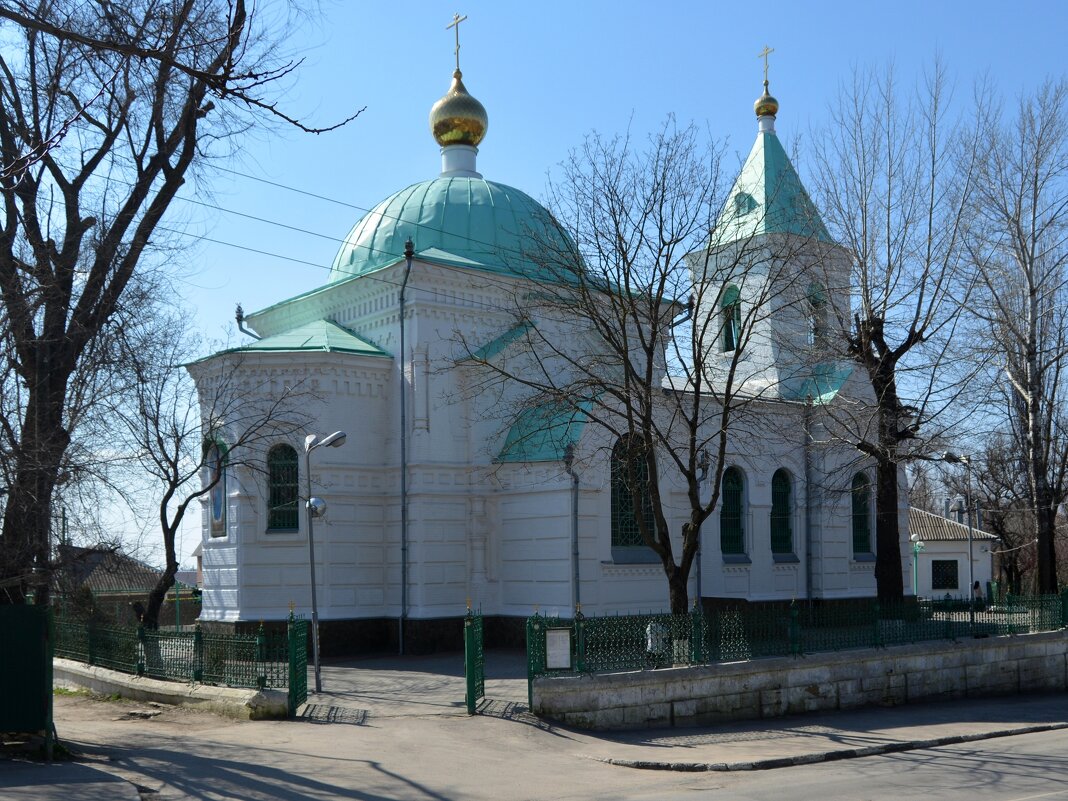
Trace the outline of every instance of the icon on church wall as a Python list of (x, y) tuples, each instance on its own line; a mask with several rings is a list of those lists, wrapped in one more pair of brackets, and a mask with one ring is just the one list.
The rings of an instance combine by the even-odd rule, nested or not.
[(226, 491), (225, 456), (223, 451), (218, 444), (213, 444), (209, 452), (208, 459), (208, 466), (211, 472), (210, 480), (214, 482), (210, 494), (210, 531), (212, 536), (225, 536), (225, 503)]

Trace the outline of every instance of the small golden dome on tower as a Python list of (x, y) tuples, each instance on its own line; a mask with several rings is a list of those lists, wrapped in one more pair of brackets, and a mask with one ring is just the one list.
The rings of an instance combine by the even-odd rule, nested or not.
[(768, 81), (764, 80), (764, 91), (761, 97), (756, 100), (754, 104), (754, 109), (757, 117), (768, 116), (774, 117), (777, 113), (779, 109), (779, 104), (777, 100), (771, 96), (768, 90)]
[(444, 146), (461, 144), (477, 147), (484, 137), (488, 127), (488, 116), (484, 107), (480, 102), (468, 93), (462, 81), (462, 74), (458, 68), (453, 74), (453, 81), (447, 93), (432, 106), (429, 119), (431, 131), (438, 144)]

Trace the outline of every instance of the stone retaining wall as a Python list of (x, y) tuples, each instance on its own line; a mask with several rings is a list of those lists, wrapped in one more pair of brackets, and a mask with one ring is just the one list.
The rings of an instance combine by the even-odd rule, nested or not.
[(573, 677), (538, 677), (533, 683), (533, 712), (579, 728), (608, 729), (707, 724), (731, 720), (769, 718), (795, 713), (911, 703), (926, 699), (941, 699), (1068, 689), (1068, 631), (951, 642), (945, 641), (905, 646), (704, 666)]
[(195, 707), (238, 719), (285, 719), (288, 715), (288, 697), (285, 691), (229, 688), (173, 681), (165, 681), (132, 675), (56, 657), (53, 661), (53, 686), (71, 689), (85, 689), (98, 694), (108, 695), (115, 694), (129, 699)]

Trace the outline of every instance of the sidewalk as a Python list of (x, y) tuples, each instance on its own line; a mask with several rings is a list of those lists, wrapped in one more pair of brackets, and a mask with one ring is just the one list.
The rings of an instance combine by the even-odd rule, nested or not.
[[(615, 765), (637, 768), (686, 771), (765, 769), (839, 759), (847, 759), (1034, 732), (1068, 728), (1068, 695), (1062, 693), (939, 701), (893, 708), (881, 707), (723, 724), (713, 727), (614, 732), (566, 731), (573, 740), (581, 743), (586, 756)], [(384, 657), (329, 661), (322, 668), (323, 694), (311, 694), (304, 715), (307, 719), (354, 723), (378, 718), (447, 715), (466, 716), (462, 653), (416, 657)], [(526, 654), (516, 651), (487, 651), (486, 699), (478, 707), (481, 716), (518, 720), (549, 730), (565, 730), (527, 713)]]
[(780, 718), (699, 728), (616, 732), (586, 732), (559, 727), (526, 712), (526, 658), (521, 652), (488, 652), (486, 696), (474, 718), (466, 715), (461, 654), (328, 661), (322, 669), (323, 694), (311, 696), (299, 719), (287, 721), (237, 721), (182, 708), (168, 708), (146, 720), (135, 703), (94, 701), (82, 696), (55, 698), (59, 737), (89, 762), (54, 766), (0, 761), (0, 798), (16, 800), (137, 799), (137, 784), (157, 798), (243, 797), (248, 799), (357, 798), (510, 798), (518, 785), (537, 788), (532, 797), (616, 797), (615, 789), (658, 788), (657, 769), (696, 772), (758, 770), (916, 749), (1068, 727), (1068, 693), (976, 699)]

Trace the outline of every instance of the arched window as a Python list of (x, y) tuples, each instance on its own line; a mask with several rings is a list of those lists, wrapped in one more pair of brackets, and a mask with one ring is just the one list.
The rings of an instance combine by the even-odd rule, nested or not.
[(638, 435), (628, 435), (620, 438), (613, 449), (611, 459), (611, 543), (613, 550), (613, 559), (618, 561), (628, 555), (616, 549), (643, 549), (644, 554), (652, 554), (642, 535), (638, 516), (640, 512), (642, 522), (652, 533), (655, 525), (649, 487), (649, 473), (644, 451), (644, 444)]
[(780, 468), (773, 474), (771, 487), (772, 491), (772, 503), (770, 517), (771, 541), (771, 549), (773, 554), (793, 554), (792, 524), (793, 502), (791, 480), (788, 471)]
[(268, 488), (267, 530), (282, 530), (298, 530), (299, 524), (298, 497), (299, 493), (298, 474), (298, 456), (296, 450), (288, 445), (283, 444), (271, 447), (267, 458)]
[(206, 452), (206, 463), (209, 473), (208, 479), (211, 487), (208, 495), (209, 499), (209, 532), (212, 537), (226, 536), (226, 498), (227, 494), (226, 457), (227, 448), (222, 442), (210, 441), (205, 444)]
[(740, 293), (737, 287), (732, 285), (726, 288), (722, 296), (720, 305), (722, 329), (721, 334), (721, 352), (730, 352), (738, 349), (741, 330), (741, 312)]
[(744, 479), (740, 469), (730, 466), (723, 472), (720, 517), (720, 528), (721, 550), (724, 555), (745, 555), (745, 549), (743, 518), (744, 496)]
[(854, 554), (872, 554), (871, 527), (871, 484), (867, 476), (863, 473), (857, 473), (852, 480), (852, 530), (853, 550)]
[(816, 283), (812, 283), (809, 287), (807, 296), (808, 316), (808, 345), (815, 345), (825, 342), (827, 333), (827, 322), (826, 295), (822, 287)]

